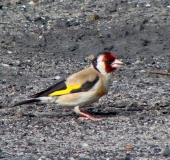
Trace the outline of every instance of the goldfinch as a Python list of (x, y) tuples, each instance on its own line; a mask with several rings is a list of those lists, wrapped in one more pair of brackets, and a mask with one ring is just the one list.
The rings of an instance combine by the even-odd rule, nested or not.
[(45, 90), (31, 96), (27, 100), (14, 104), (12, 107), (35, 102), (54, 103), (58, 106), (67, 107), (65, 108), (73, 109), (76, 114), (80, 115), (82, 119), (100, 120), (99, 119), (99, 118), (93, 116), (79, 109), (79, 107), (83, 107), (87, 105), (89, 105), (95, 102), (101, 98), (102, 96), (107, 94), (109, 89), (112, 74), (117, 68), (122, 67), (123, 63), (120, 60), (116, 59), (116, 57), (113, 53), (105, 51), (100, 53), (96, 56), (91, 59), (92, 62), (90, 67), (82, 70), (70, 76), (65, 80), (63, 80), (51, 86)]

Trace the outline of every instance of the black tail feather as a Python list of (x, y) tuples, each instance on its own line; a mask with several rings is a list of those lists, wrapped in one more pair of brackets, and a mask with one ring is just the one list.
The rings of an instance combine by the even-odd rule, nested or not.
[(33, 103), (36, 102), (40, 102), (42, 100), (38, 99), (27, 99), (29, 100), (22, 101), (17, 103), (12, 106), (13, 107), (19, 106), (25, 104)]
[(36, 98), (40, 97), (47, 96), (51, 93), (55, 91), (63, 90), (67, 88), (65, 81), (66, 80), (63, 80), (51, 86), (45, 90), (35, 94), (31, 96), (28, 97), (31, 98)]

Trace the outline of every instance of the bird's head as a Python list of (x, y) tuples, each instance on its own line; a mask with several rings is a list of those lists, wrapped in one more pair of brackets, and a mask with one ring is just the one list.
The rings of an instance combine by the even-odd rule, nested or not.
[(123, 62), (119, 61), (121, 60), (116, 59), (116, 56), (111, 52), (104, 51), (106, 52), (102, 52), (97, 55), (92, 61), (92, 64), (94, 68), (98, 71), (103, 74), (108, 74), (113, 72), (118, 68), (123, 66)]

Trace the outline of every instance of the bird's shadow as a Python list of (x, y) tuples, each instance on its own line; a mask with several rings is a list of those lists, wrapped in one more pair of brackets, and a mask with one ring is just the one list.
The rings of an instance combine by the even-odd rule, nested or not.
[[(35, 117), (39, 117), (58, 118), (69, 117), (73, 117), (73, 118), (77, 117), (76, 113), (72, 112), (74, 111), (69, 110), (68, 111), (64, 111), (60, 112), (61, 111), (54, 112), (56, 111), (46, 113), (42, 112), (22, 112), (22, 116)], [(110, 111), (94, 111), (93, 109), (89, 109), (84, 111), (88, 113), (91, 115), (98, 117), (98, 116), (102, 118), (103, 117), (112, 117), (120, 113), (120, 112), (116, 110), (112, 111), (114, 110)]]
[(86, 110), (89, 114), (97, 116), (105, 116), (103, 117), (108, 116), (106, 117), (110, 116), (108, 117), (113, 116), (114, 116), (118, 114), (119, 114), (119, 112), (115, 110), (114, 111), (112, 110), (108, 111), (110, 110), (106, 111), (107, 110), (103, 111), (93, 111), (93, 109), (89, 109), (87, 110)]
[[(8, 109), (10, 110), (4, 110), (5, 113), (11, 115), (15, 115), (15, 112), (22, 117), (34, 117), (55, 118), (59, 119), (64, 117), (65, 118), (75, 118), (79, 116), (77, 115), (76, 114), (76, 113), (69, 109), (64, 109), (64, 111), (62, 107), (47, 107), (47, 105), (38, 104), (35, 106), (36, 105), (32, 105), (25, 107), (21, 107), (23, 109), (21, 109), (17, 112), (18, 109), (16, 108), (21, 108), (19, 107), (15, 108), (5, 107), (0, 108), (1, 109), (9, 108)], [(113, 117), (117, 115), (126, 116), (126, 117), (132, 115), (136, 114), (136, 112), (134, 111), (128, 111), (124, 108), (115, 108), (115, 106), (107, 106), (99, 108), (89, 106), (89, 108), (86, 108), (84, 111), (95, 117), (99, 117), (103, 118), (107, 117)], [(37, 107), (37, 105), (39, 106), (41, 107)]]

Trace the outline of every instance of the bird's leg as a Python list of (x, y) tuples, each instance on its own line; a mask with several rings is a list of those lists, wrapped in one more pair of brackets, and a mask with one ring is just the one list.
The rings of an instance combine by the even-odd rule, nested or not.
[(102, 118), (93, 117), (93, 116), (86, 112), (79, 109), (79, 106), (75, 106), (77, 107), (74, 107), (74, 112), (79, 115), (81, 116), (79, 117), (83, 120), (87, 120), (88, 119), (96, 121), (98, 120), (102, 120)]

